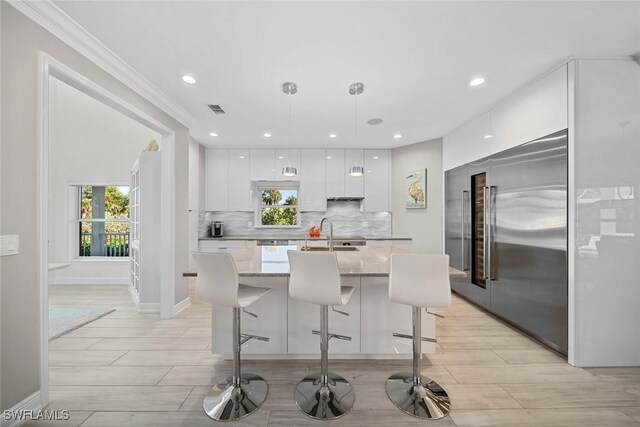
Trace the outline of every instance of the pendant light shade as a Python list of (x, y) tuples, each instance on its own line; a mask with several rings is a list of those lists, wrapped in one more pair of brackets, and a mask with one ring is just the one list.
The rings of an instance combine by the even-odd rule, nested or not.
[(297, 168), (293, 166), (285, 166), (284, 168), (283, 166), (282, 173), (283, 175), (289, 177), (297, 176), (298, 172), (297, 173)]
[[(288, 95), (288, 112), (289, 142), (291, 142), (291, 96), (297, 93), (297, 85), (292, 82), (285, 82), (282, 86), (282, 91)], [(294, 177), (298, 175), (297, 167), (290, 165), (292, 164), (287, 164), (282, 170), (282, 175), (288, 177)]]
[(364, 170), (363, 166), (362, 166), (354, 165), (356, 166), (352, 166), (349, 170), (349, 175), (355, 177), (360, 177), (364, 175)]

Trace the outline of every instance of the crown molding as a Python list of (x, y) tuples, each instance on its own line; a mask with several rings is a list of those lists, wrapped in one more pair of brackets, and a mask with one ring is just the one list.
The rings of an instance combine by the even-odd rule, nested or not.
[(196, 122), (195, 118), (135, 70), (116, 54), (96, 38), (50, 0), (37, 1), (21, 0), (6, 0), (16, 9), (74, 49), (98, 66), (179, 122), (188, 128), (192, 128)]

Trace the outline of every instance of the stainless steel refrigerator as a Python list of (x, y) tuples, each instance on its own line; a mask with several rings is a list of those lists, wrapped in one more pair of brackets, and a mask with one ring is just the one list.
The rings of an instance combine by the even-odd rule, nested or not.
[(566, 355), (568, 337), (567, 288), (567, 129), (445, 172), (445, 252), (449, 254), (452, 266), (467, 272), (466, 279), (452, 279), (452, 289), (465, 298), (500, 317), (547, 345)]

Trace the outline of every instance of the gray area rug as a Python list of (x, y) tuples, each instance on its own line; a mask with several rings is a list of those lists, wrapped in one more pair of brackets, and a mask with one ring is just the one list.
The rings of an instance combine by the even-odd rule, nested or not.
[(76, 329), (115, 311), (115, 309), (108, 309), (96, 307), (75, 307), (51, 306), (49, 309), (49, 341), (50, 341)]

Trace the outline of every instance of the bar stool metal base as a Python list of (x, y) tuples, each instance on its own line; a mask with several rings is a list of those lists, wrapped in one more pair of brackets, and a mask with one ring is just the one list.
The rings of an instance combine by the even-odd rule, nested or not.
[(294, 396), (297, 407), (311, 418), (322, 420), (328, 420), (340, 418), (351, 410), (355, 401), (355, 393), (350, 383), (344, 377), (329, 372), (327, 378), (327, 385), (323, 387), (321, 373), (316, 373), (308, 376), (298, 383), (295, 389)]
[(264, 402), (267, 396), (268, 390), (267, 382), (260, 376), (252, 374), (240, 374), (241, 381), (239, 386), (234, 386), (232, 376), (213, 387), (204, 400), (203, 406), (204, 410), (209, 417), (218, 421), (234, 421), (245, 417), (258, 409)]
[(387, 381), (385, 386), (388, 397), (399, 409), (408, 414), (421, 419), (439, 419), (444, 417), (449, 413), (451, 405), (450, 400), (445, 390), (436, 382), (424, 376), (420, 376), (420, 384), (415, 386), (412, 373), (398, 373), (391, 376)]

